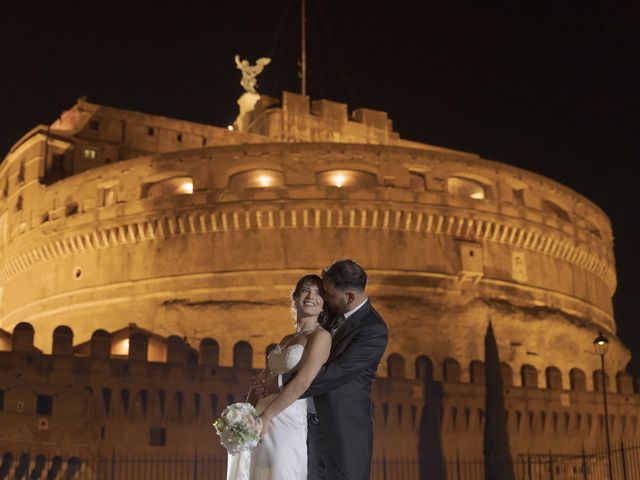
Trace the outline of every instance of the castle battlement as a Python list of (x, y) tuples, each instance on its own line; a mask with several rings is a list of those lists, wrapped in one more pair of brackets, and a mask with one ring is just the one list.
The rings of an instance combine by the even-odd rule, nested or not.
[[(203, 339), (196, 350), (178, 336), (163, 337), (133, 325), (118, 332), (95, 331), (88, 343), (73, 346), (73, 331), (67, 326), (56, 327), (52, 339), (52, 354), (44, 354), (33, 346), (34, 328), (23, 322), (11, 334), (11, 351), (0, 351), (0, 419), (4, 427), (0, 443), (16, 438), (12, 445), (45, 436), (55, 443), (71, 435), (84, 452), (106, 452), (115, 447), (142, 451), (147, 448), (148, 429), (162, 428), (173, 449), (187, 432), (213, 448), (216, 443), (210, 424), (227, 404), (243, 400), (252, 376), (259, 371), (253, 367), (252, 346), (246, 340), (234, 345), (234, 365), (219, 365), (219, 346), (214, 339)], [(427, 415), (436, 415), (443, 435), (454, 438), (461, 451), (476, 455), (484, 419), (484, 368), (480, 360), (471, 365), (471, 379), (462, 378), (460, 366), (455, 359), (447, 358), (439, 369), (425, 355), (416, 360), (416, 372), (407, 374), (402, 356), (394, 352), (386, 358), (388, 376), (376, 379), (373, 396), (377, 432), (387, 445), (386, 452), (404, 437), (417, 435)], [(601, 392), (586, 390), (585, 378), (573, 372), (569, 389), (552, 368), (546, 370), (546, 388), (538, 388), (536, 372), (523, 368), (524, 385), (515, 387), (507, 365), (503, 371), (509, 430), (520, 450), (531, 452), (536, 438), (541, 436), (559, 444), (574, 435), (597, 443), (601, 430)], [(609, 396), (614, 439), (633, 438), (639, 434), (640, 395), (633, 393), (632, 379), (621, 371), (616, 377), (616, 391)], [(5, 434), (18, 429), (24, 432), (18, 437)], [(95, 425), (87, 431), (82, 430), (88, 424)], [(63, 428), (73, 418), (72, 425)]]

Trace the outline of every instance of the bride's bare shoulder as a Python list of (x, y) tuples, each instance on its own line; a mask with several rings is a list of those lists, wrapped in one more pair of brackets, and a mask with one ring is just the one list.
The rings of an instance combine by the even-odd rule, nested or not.
[(310, 334), (309, 335), (309, 339), (311, 339), (320, 338), (324, 340), (328, 339), (330, 340), (331, 339), (331, 335), (326, 329), (322, 328), (317, 328), (317, 330), (316, 330)]

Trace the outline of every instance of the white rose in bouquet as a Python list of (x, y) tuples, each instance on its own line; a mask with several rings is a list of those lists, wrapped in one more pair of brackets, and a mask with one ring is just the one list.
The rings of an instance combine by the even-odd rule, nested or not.
[(236, 454), (248, 449), (257, 447), (262, 427), (262, 422), (255, 409), (250, 403), (235, 403), (227, 407), (222, 413), (219, 419), (212, 423), (216, 431), (220, 438), (221, 444), (225, 447), (230, 454)]

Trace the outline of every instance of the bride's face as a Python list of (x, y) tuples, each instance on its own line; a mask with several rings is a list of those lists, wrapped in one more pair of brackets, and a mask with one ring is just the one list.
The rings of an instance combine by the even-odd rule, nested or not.
[(310, 316), (316, 316), (321, 313), (324, 305), (324, 301), (320, 293), (320, 288), (315, 283), (309, 282), (305, 282), (301, 288), (299, 296), (295, 299), (294, 304), (298, 318)]

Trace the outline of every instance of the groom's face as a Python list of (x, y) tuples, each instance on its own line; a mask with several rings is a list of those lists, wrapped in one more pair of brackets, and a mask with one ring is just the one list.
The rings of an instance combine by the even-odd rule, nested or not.
[(323, 288), (324, 292), (323, 296), (326, 304), (331, 312), (338, 314), (348, 312), (350, 308), (349, 303), (349, 293), (336, 288), (331, 282), (326, 279), (323, 279)]

